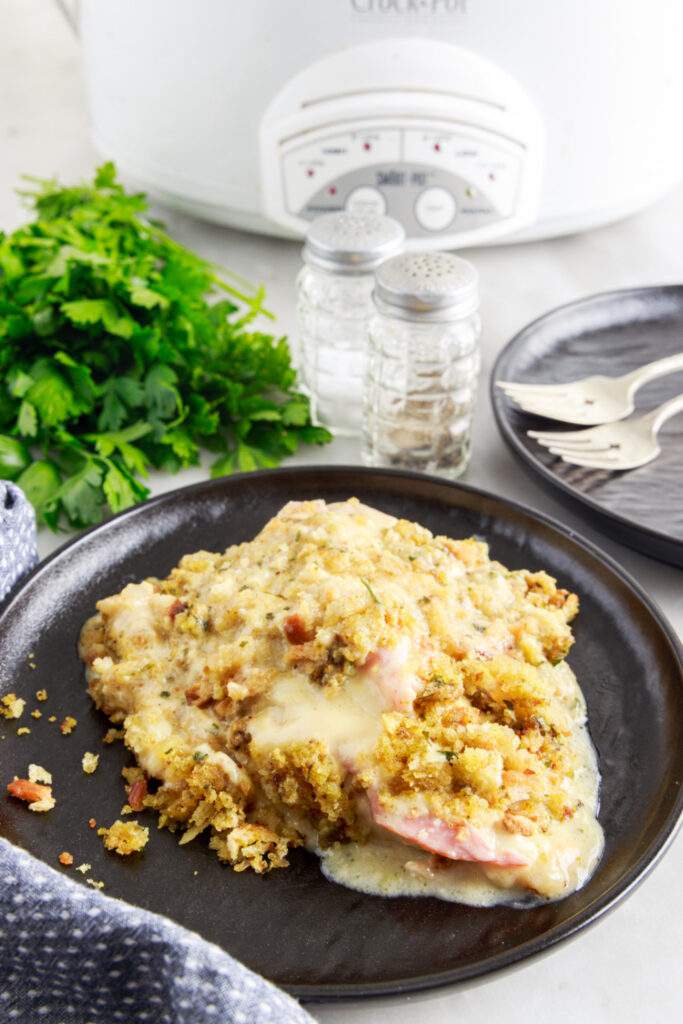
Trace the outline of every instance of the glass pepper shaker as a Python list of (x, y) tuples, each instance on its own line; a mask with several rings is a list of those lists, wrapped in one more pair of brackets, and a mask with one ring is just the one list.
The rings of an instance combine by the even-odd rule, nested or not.
[(383, 263), (377, 272), (373, 296), (376, 311), (369, 324), (369, 342), (364, 397), (363, 460), (369, 466), (384, 466), (429, 472), (455, 479), (463, 473), (469, 460), (471, 423), (480, 363), (479, 342), (481, 330), (477, 270), (467, 261), (449, 253), (405, 253)]
[(354, 436), (360, 434), (362, 422), (362, 400), (369, 318), (375, 310), (372, 301), (375, 270), (382, 261), (400, 252), (404, 241), (404, 230), (398, 222), (383, 215), (336, 212), (320, 216), (310, 226), (303, 251), (304, 265), (297, 280), (298, 360), (300, 372), (310, 394), (313, 416), (341, 436)]

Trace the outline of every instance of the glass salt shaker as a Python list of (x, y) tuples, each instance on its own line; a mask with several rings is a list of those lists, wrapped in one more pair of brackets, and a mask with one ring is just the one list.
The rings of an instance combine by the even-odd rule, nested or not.
[(369, 324), (369, 341), (364, 396), (363, 461), (369, 466), (386, 466), (433, 473), (455, 479), (463, 473), (469, 460), (471, 424), (480, 364), (479, 341), (482, 327), (479, 316), (478, 273), (468, 261), (448, 253), (405, 253), (387, 261), (377, 270), (374, 297), (376, 312)]
[(374, 312), (372, 297), (375, 270), (382, 261), (400, 252), (404, 241), (404, 230), (398, 222), (383, 215), (336, 212), (323, 215), (315, 220), (308, 231), (303, 252), (304, 265), (297, 280), (298, 357), (299, 369), (310, 395), (313, 416), (341, 436), (355, 436), (360, 433), (362, 422), (362, 400), (369, 318)]

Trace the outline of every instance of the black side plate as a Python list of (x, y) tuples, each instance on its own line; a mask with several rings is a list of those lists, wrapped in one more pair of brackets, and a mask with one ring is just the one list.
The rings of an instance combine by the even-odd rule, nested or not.
[[(491, 397), (494, 413), (503, 438), (526, 467), (550, 489), (561, 492), (578, 506), (592, 523), (614, 539), (661, 560), (683, 567), (683, 415), (672, 418), (662, 429), (659, 436), (662, 452), (656, 460), (637, 470), (615, 473), (568, 465), (526, 436), (527, 429), (573, 429), (568, 425), (523, 413), (494, 384), (498, 379), (528, 383), (563, 383), (594, 374), (621, 375), (656, 359), (683, 351), (683, 286), (663, 286), (607, 292), (565, 305), (534, 321), (515, 336), (501, 352), (491, 374)], [(683, 371), (646, 384), (636, 395), (637, 412), (642, 413), (683, 392)]]
[[(475, 977), (533, 956), (597, 919), (641, 879), (670, 841), (683, 806), (683, 667), (673, 634), (647, 596), (609, 558), (548, 519), (479, 491), (416, 475), (338, 467), (310, 467), (233, 477), (169, 493), (129, 511), (73, 541), (38, 568), (0, 616), (0, 692), (14, 690), (35, 706), (34, 692), (44, 686), (50, 695), (39, 721), (23, 715), (32, 735), (18, 738), (9, 722), (2, 725), (0, 782), (24, 773), (30, 760), (53, 771), (57, 806), (50, 814), (34, 815), (17, 802), (0, 797), (0, 833), (55, 867), (61, 849), (93, 865), (91, 875), (106, 882), (105, 892), (166, 915), (217, 943), (251, 967), (306, 999), (410, 991)], [(387, 899), (363, 895), (326, 881), (314, 856), (297, 851), (290, 868), (262, 878), (222, 867), (201, 840), (180, 849), (171, 833), (156, 831), (152, 814), (143, 815), (153, 830), (144, 855), (126, 859), (107, 854), (86, 820), (109, 824), (118, 816), (125, 796), (119, 774), (128, 757), (120, 744), (101, 746), (107, 724), (88, 699), (75, 646), (80, 628), (98, 599), (145, 575), (165, 575), (184, 553), (203, 548), (217, 550), (250, 538), (287, 500), (319, 497), (335, 501), (353, 495), (390, 513), (418, 521), (434, 531), (460, 538), (475, 533), (488, 538), (494, 555), (512, 568), (545, 568), (580, 595), (582, 605), (571, 662), (584, 688), (603, 778), (601, 820), (606, 832), (606, 854), (587, 887), (563, 901), (532, 909), (475, 909), (430, 899)], [(84, 776), (79, 763), (85, 750), (102, 752), (96, 774)], [(76, 732), (64, 738), (47, 715), (77, 717)]]

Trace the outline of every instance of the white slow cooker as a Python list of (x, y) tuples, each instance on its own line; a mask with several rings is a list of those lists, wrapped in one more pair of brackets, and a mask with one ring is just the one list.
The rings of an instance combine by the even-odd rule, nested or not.
[(300, 236), (317, 213), (344, 208), (384, 211), (402, 221), (413, 246), (446, 248), (548, 236), (585, 229), (623, 216), (649, 203), (683, 177), (683, 133), (679, 128), (683, 99), (683, 4), (675, 0), (378, 0), (81, 0), (79, 13), (94, 139), (100, 152), (116, 161), (122, 173), (171, 205), (215, 221), (265, 233)]

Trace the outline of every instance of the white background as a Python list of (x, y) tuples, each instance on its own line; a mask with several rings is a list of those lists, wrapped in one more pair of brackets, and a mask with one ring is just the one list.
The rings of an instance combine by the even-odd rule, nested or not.
[[(311, 1007), (319, 1022), (391, 1024), (499, 1024), (539, 1024), (667, 1023), (681, 1018), (680, 977), (683, 946), (683, 890), (679, 874), (683, 858), (683, 839), (679, 837), (661, 864), (630, 899), (588, 932), (536, 963), (475, 986), (398, 999)], [(475, 425), (473, 462), (465, 480), (549, 513), (603, 546), (650, 591), (681, 634), (683, 630), (683, 572), (643, 557), (600, 535), (527, 479), (499, 439), (486, 392), (489, 371), (500, 348), (522, 325), (556, 305), (593, 292), (618, 287), (683, 281), (683, 187), (645, 212), (616, 225), (581, 236), (519, 246), (469, 251), (481, 274), (483, 290), (484, 355), (481, 393)], [(0, 229), (12, 229), (24, 216), (13, 190), (22, 172), (45, 176), (57, 174), (67, 181), (90, 175), (98, 157), (89, 143), (78, 44), (52, 4), (45, 0), (0, 0)], [(294, 280), (299, 262), (299, 245), (247, 235), (165, 214), (174, 236), (254, 281), (263, 281), (282, 332), (294, 332)], [(354, 444), (337, 442), (327, 449), (308, 451), (298, 462), (354, 462), (359, 460)], [(156, 492), (200, 478), (198, 470), (154, 482)], [(42, 554), (55, 547), (54, 538), (44, 535), (40, 541)]]

